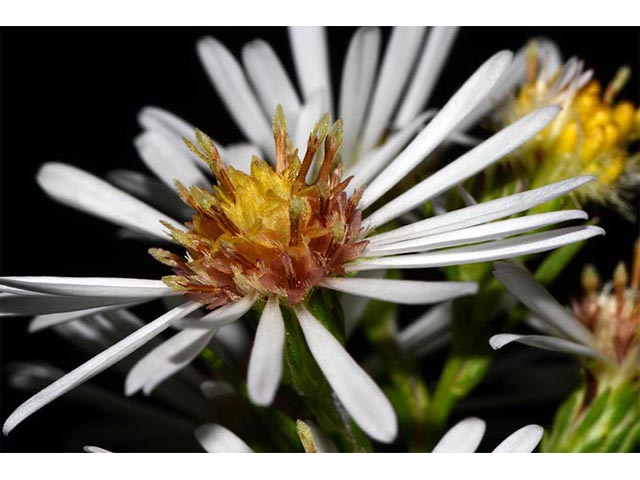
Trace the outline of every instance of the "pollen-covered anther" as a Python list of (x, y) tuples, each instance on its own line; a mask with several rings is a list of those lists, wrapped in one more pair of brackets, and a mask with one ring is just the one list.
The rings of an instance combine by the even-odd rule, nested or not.
[[(160, 262), (174, 269), (175, 276), (165, 277), (165, 282), (173, 288), (206, 298), (205, 303), (218, 306), (235, 297), (248, 294), (261, 296), (276, 295), (292, 306), (303, 300), (311, 289), (320, 284), (326, 276), (344, 274), (344, 264), (358, 257), (368, 243), (357, 239), (361, 229), (361, 213), (358, 207), (360, 192), (356, 192), (349, 198), (346, 192), (350, 179), (341, 179), (339, 151), (342, 142), (343, 128), (340, 119), (331, 125), (328, 113), (319, 121), (311, 133), (303, 159), (299, 158), (287, 134), (284, 114), (279, 106), (273, 118), (276, 168), (254, 156), (249, 173), (226, 167), (215, 145), (202, 131), (196, 131), (196, 144), (185, 140), (190, 150), (207, 163), (218, 184), (210, 190), (177, 184), (179, 194), (184, 202), (195, 211), (186, 233), (167, 224), (172, 240), (186, 249), (185, 258), (159, 249), (149, 251)], [(311, 180), (314, 162), (318, 162), (315, 177)]]

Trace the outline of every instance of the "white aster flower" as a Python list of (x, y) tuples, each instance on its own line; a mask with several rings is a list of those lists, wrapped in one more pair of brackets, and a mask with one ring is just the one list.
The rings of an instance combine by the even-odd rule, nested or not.
[[(480, 444), (484, 435), (486, 428), (486, 424), (482, 419), (471, 417), (461, 421), (448, 431), (433, 449), (433, 453), (474, 453)], [(543, 427), (531, 424), (521, 428), (513, 433), (499, 444), (491, 453), (531, 453), (536, 447), (542, 438), (544, 432)]]
[[(190, 298), (89, 360), (24, 403), (5, 421), (4, 432), (8, 433), (22, 420), (74, 387), (105, 370), (172, 326), (182, 330), (141, 359), (127, 378), (127, 391), (150, 390), (194, 359), (221, 327), (237, 320), (254, 307), (262, 312), (249, 365), (248, 384), (250, 398), (259, 405), (270, 404), (280, 383), (284, 337), (282, 307), (294, 312), (309, 348), (340, 402), (363, 431), (376, 440), (389, 443), (396, 437), (397, 421), (392, 406), (379, 388), (336, 339), (307, 308), (304, 301), (313, 288), (323, 288), (403, 304), (430, 304), (474, 293), (477, 285), (467, 282), (433, 282), (351, 277), (344, 274), (376, 269), (437, 267), (508, 258), (544, 251), (604, 233), (599, 227), (579, 226), (527, 233), (560, 222), (587, 218), (582, 211), (555, 212), (497, 221), (557, 197), (589, 181), (592, 177), (579, 177), (419, 221), (376, 235), (374, 229), (393, 220), (476, 174), (514, 149), (544, 128), (558, 114), (558, 106), (548, 106), (532, 112), (385, 204), (382, 197), (435, 150), (487, 96), (511, 62), (510, 52), (498, 52), (480, 67), (407, 147), (362, 190), (347, 197), (345, 183), (333, 162), (340, 147), (342, 131), (338, 121), (329, 133), (328, 118), (318, 124), (309, 138), (307, 152), (302, 162), (287, 136), (283, 114), (274, 118), (275, 170), (259, 159), (253, 159), (250, 175), (225, 166), (213, 142), (200, 132), (192, 151), (208, 162), (219, 183), (214, 193), (198, 186), (208, 182), (187, 156), (157, 163), (161, 179), (173, 176), (194, 186), (188, 189), (177, 182), (174, 187), (197, 213), (188, 227), (92, 175), (65, 164), (53, 163), (43, 166), (37, 180), (49, 195), (65, 204), (166, 242), (168, 229), (173, 240), (188, 248), (186, 259), (158, 250), (155, 256), (179, 271), (166, 285), (158, 280), (118, 278), (2, 277), (4, 315), (39, 315), (35, 321), (51, 325), (160, 298), (189, 294)], [(318, 174), (312, 182), (306, 178), (316, 157), (319, 161)], [(360, 222), (362, 211), (376, 203), (381, 205)], [(195, 314), (203, 306), (213, 308), (212, 313)], [(194, 313), (195, 320), (184, 319)]]

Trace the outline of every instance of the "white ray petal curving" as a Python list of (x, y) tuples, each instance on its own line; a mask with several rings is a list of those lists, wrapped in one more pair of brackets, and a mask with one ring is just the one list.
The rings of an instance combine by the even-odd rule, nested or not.
[(342, 71), (339, 104), (339, 118), (342, 118), (346, 126), (341, 150), (342, 156), (347, 166), (352, 164), (352, 159), (369, 101), (376, 73), (380, 49), (381, 35), (380, 29), (376, 27), (360, 27), (351, 39), (346, 55)]
[(538, 425), (527, 425), (513, 433), (499, 444), (493, 451), (492, 453), (531, 453), (537, 446), (543, 437), (544, 429)]
[(365, 209), (387, 192), (419, 164), (442, 142), (488, 93), (501, 76), (511, 59), (511, 53), (504, 51), (496, 54), (488, 60), (473, 74), (423, 130), (369, 186), (365, 191), (360, 206)]
[(434, 110), (429, 110), (416, 118), (412, 123), (402, 130), (394, 133), (381, 146), (369, 151), (360, 158), (344, 175), (345, 178), (352, 175), (354, 177), (349, 185), (349, 188), (358, 188), (368, 182), (380, 172), (424, 125), (425, 121), (431, 118), (437, 112)]
[(198, 427), (195, 431), (195, 437), (204, 449), (209, 453), (252, 453), (253, 451), (247, 444), (230, 430), (218, 424), (210, 423)]
[(422, 281), (387, 279), (363, 278), (325, 278), (321, 284), (328, 288), (351, 294), (384, 301), (411, 305), (436, 303), (461, 296), (472, 295), (477, 292), (478, 287), (475, 282)]
[[(161, 344), (138, 361), (128, 374), (125, 383), (125, 394), (131, 395), (142, 389), (148, 394), (163, 381), (183, 368), (196, 358), (212, 339), (218, 328), (227, 323), (235, 321), (247, 312), (254, 303), (253, 297), (246, 297), (236, 302), (222, 306), (198, 320), (184, 320), (189, 323), (197, 324), (206, 320), (211, 324), (206, 328), (197, 328), (183, 330)], [(211, 325), (216, 320), (217, 324)], [(180, 325), (176, 321), (175, 325)]]
[(287, 119), (294, 121), (300, 108), (300, 101), (292, 83), (277, 55), (265, 41), (259, 39), (246, 44), (242, 50), (242, 60), (249, 79), (256, 91), (267, 117), (271, 117), (280, 103)]
[(408, 350), (418, 351), (424, 346), (434, 341), (438, 337), (443, 336), (450, 325), (451, 315), (451, 302), (445, 302), (430, 309), (408, 325), (396, 335), (396, 340), (401, 348)]
[(273, 156), (273, 141), (269, 122), (263, 112), (240, 66), (233, 56), (222, 43), (211, 37), (206, 37), (198, 41), (197, 51), (201, 61), (210, 79), (214, 85), (220, 97), (231, 115), (244, 135), (271, 157)]
[(433, 449), (433, 453), (474, 453), (477, 449), (484, 435), (486, 428), (485, 422), (478, 418), (472, 417), (463, 420), (458, 423), (447, 432)]
[[(544, 128), (560, 111), (560, 107), (555, 105), (548, 105), (532, 112), (508, 126), (463, 155), (378, 209), (363, 221), (363, 228), (368, 229), (377, 227), (409, 211), (437, 195), (446, 191), (484, 169), (521, 145)], [(426, 128), (437, 120), (437, 115)]]
[(146, 131), (135, 138), (134, 144), (145, 165), (165, 184), (176, 191), (175, 180), (178, 180), (187, 186), (195, 185), (205, 187), (211, 183), (199, 168), (194, 163), (187, 147), (183, 144), (181, 149), (177, 149), (174, 144), (164, 136), (154, 131)]
[(449, 52), (457, 35), (458, 27), (444, 26), (435, 26), (430, 29), (426, 42), (406, 93), (396, 114), (393, 124), (396, 129), (402, 128), (409, 124), (427, 104), (443, 67), (446, 62)]
[(376, 145), (378, 141), (389, 125), (391, 117), (405, 86), (419, 50), (423, 42), (426, 27), (404, 27), (394, 27), (385, 51), (376, 85), (364, 125), (360, 145), (362, 151), (366, 152)]
[(181, 328), (200, 330), (209, 330), (218, 329), (237, 320), (249, 311), (253, 306), (256, 300), (255, 296), (248, 295), (233, 303), (229, 303), (214, 310), (198, 320), (185, 320), (174, 322), (174, 327)]
[(46, 163), (39, 171), (37, 175), (37, 181), (47, 194), (59, 202), (116, 224), (166, 240), (165, 227), (159, 223), (162, 220), (182, 230), (182, 225), (130, 195), (116, 188), (104, 181), (84, 171), (70, 165), (59, 163)]
[(509, 344), (514, 342), (542, 349), (575, 355), (597, 358), (609, 361), (611, 360), (601, 353), (592, 348), (573, 341), (550, 336), (538, 335), (497, 334), (491, 337), (489, 343), (494, 350), (500, 349)]
[[(155, 387), (167, 378), (178, 371), (192, 361), (207, 345), (214, 335), (216, 331), (190, 330), (184, 330), (176, 334), (152, 350), (139, 360), (131, 369), (127, 375), (125, 382), (125, 395), (132, 395), (143, 389), (145, 394), (151, 393)], [(181, 353), (181, 362), (173, 361), (173, 357)]]
[(26, 289), (34, 292), (57, 295), (101, 297), (140, 298), (168, 296), (181, 294), (165, 285), (162, 281), (158, 280), (123, 278), (95, 277), (70, 277), (36, 276), (8, 277), (0, 277), (0, 284)]
[(377, 258), (363, 258), (346, 265), (346, 271), (350, 272), (384, 268), (424, 268), (475, 263), (504, 259), (550, 250), (595, 236), (604, 234), (604, 230), (599, 227), (589, 226), (580, 226), (557, 229), (544, 232), (525, 235), (505, 240), (498, 240), (477, 245), (455, 248), (429, 253), (401, 255)]
[(449, 212), (429, 218), (386, 232), (366, 238), (372, 244), (384, 244), (452, 231), (492, 221), (519, 213), (558, 197), (571, 191), (596, 178), (591, 176), (580, 176), (551, 184), (532, 190), (519, 193)]
[[(156, 370), (144, 384), (143, 389), (143, 393), (148, 396), (162, 383), (166, 380), (182, 370), (198, 357), (211, 341), (216, 332), (207, 332), (197, 331), (200, 334), (197, 338), (193, 339), (186, 345), (182, 349), (175, 351), (172, 357), (163, 359), (157, 366)], [(192, 334), (196, 331), (183, 331), (175, 335), (188, 334)]]
[(283, 350), (285, 338), (285, 326), (277, 297), (271, 296), (267, 302), (260, 318), (256, 332), (255, 340), (250, 357), (247, 376), (247, 389), (249, 397), (255, 405), (267, 406), (273, 401), (282, 376), (283, 364)]
[(329, 383), (347, 411), (362, 430), (375, 440), (386, 443), (392, 442), (396, 438), (398, 428), (396, 415), (389, 401), (382, 391), (368, 375), (353, 359), (327, 329), (303, 306), (297, 306), (295, 311), (309, 349)]
[(509, 262), (495, 262), (494, 267), (494, 275), (502, 284), (510, 292), (540, 318), (553, 328), (562, 332), (567, 338), (587, 346), (592, 346), (592, 337), (588, 329), (573, 316), (566, 308), (559, 304), (547, 290), (535, 280), (529, 272), (521, 267)]
[(172, 321), (185, 316), (201, 306), (195, 302), (186, 302), (161, 316), (124, 339), (94, 357), (87, 362), (62, 377), (29, 399), (17, 408), (3, 424), (3, 434), (7, 434), (26, 418), (65, 393), (98, 374), (108, 368), (140, 347), (169, 327)]
[(324, 97), (323, 102), (329, 112), (332, 112), (332, 98), (327, 36), (324, 27), (310, 26), (290, 26), (288, 30), (289, 38), (296, 72), (305, 103), (318, 92), (323, 92)]
[(588, 216), (585, 212), (578, 210), (569, 210), (536, 214), (489, 223), (444, 233), (431, 235), (415, 239), (380, 245), (373, 245), (364, 250), (362, 256), (385, 256), (397, 254), (418, 252), (476, 243), (509, 237), (555, 224), (578, 219), (587, 220)]

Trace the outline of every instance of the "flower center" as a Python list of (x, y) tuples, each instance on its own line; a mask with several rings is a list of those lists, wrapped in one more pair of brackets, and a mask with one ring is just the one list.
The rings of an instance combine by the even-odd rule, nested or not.
[(562, 69), (549, 76), (539, 71), (534, 43), (527, 67), (527, 81), (517, 93), (516, 98), (503, 110), (503, 121), (508, 124), (545, 104), (556, 103), (562, 106), (563, 110), (554, 121), (529, 142), (525, 149), (528, 153), (527, 161), (531, 168), (547, 172), (546, 182), (583, 174), (594, 175), (599, 180), (586, 189), (581, 189), (580, 193), (595, 201), (620, 203), (620, 197), (616, 189), (624, 188), (626, 174), (638, 160), (629, 155), (629, 145), (640, 138), (640, 111), (629, 101), (615, 102), (615, 98), (628, 80), (631, 71), (626, 67), (622, 68), (604, 91), (598, 81), (594, 80), (584, 84), (584, 74), (580, 68), (574, 68), (572, 76)]
[[(196, 132), (197, 146), (186, 140), (188, 147), (208, 164), (218, 183), (211, 190), (193, 186), (188, 188), (176, 181), (182, 200), (195, 211), (187, 231), (182, 231), (167, 225), (173, 241), (186, 249), (184, 258), (161, 249), (151, 249), (150, 253), (159, 261), (173, 268), (176, 275), (164, 277), (163, 281), (172, 288), (182, 291), (213, 308), (248, 294), (264, 296), (274, 294), (290, 304), (298, 303), (327, 276), (344, 274), (344, 263), (356, 258), (366, 247), (366, 241), (358, 241), (362, 214), (358, 207), (360, 191), (348, 198), (346, 192), (350, 177), (342, 182), (340, 161), (337, 154), (342, 138), (342, 121), (338, 121), (329, 129), (329, 116), (325, 115), (318, 123), (309, 137), (305, 156), (300, 160), (286, 133), (286, 123), (282, 111), (279, 107), (274, 117), (274, 134), (276, 150), (276, 168), (260, 159), (253, 157), (249, 174), (225, 166), (213, 142), (200, 131)], [(313, 182), (306, 181), (315, 158), (319, 163), (319, 170)]]
[(588, 328), (592, 331), (598, 348), (619, 363), (623, 363), (626, 358), (635, 357), (640, 353), (640, 241), (636, 243), (631, 279), (623, 262), (619, 263), (614, 274), (613, 282), (606, 284), (599, 292), (600, 284), (600, 279), (594, 268), (590, 266), (586, 267), (582, 276), (582, 285), (586, 295), (579, 301), (574, 301), (572, 306), (575, 316)]

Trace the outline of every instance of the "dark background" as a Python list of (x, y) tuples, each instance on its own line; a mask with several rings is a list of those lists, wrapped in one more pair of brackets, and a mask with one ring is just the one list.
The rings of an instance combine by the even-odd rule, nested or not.
[[(202, 28), (3, 28), (1, 32), (0, 229), (0, 274), (7, 275), (126, 276), (154, 278), (166, 273), (146, 253), (147, 245), (130, 241), (113, 242), (114, 226), (50, 201), (37, 187), (34, 177), (40, 165), (50, 160), (64, 161), (101, 175), (116, 167), (144, 171), (131, 142), (139, 130), (135, 115), (144, 105), (157, 105), (175, 113), (213, 135), (223, 144), (242, 139), (205, 75), (195, 54), (195, 41), (206, 34), (216, 36), (237, 56), (243, 44), (255, 38), (265, 38), (277, 51), (290, 73), (294, 72), (285, 28)], [(608, 83), (620, 65), (631, 64), (634, 75), (620, 97), (638, 102), (639, 29), (632, 28), (492, 28), (463, 28), (459, 34), (430, 104), (440, 107), (470, 73), (495, 51), (505, 48), (516, 50), (533, 36), (545, 35), (558, 42), (565, 57), (576, 55), (583, 58), (601, 82)], [(83, 444), (100, 444), (101, 436), (109, 427), (121, 433), (117, 447), (122, 451), (177, 451), (197, 448), (188, 434), (164, 437), (144, 432), (143, 424), (127, 424), (114, 412), (98, 411), (90, 405), (61, 398), (19, 426), (8, 438), (3, 436), (0, 445), (2, 451), (79, 451)], [(68, 371), (87, 358), (53, 333), (26, 334), (27, 318), (2, 318), (0, 324), (0, 363), (5, 373), (7, 364), (17, 361), (46, 361)], [(578, 266), (588, 259), (598, 265), (606, 277), (620, 258), (629, 258), (637, 228), (614, 213), (602, 212), (601, 223), (608, 231), (607, 237), (589, 243), (573, 267), (562, 275), (558, 296), (564, 300), (577, 293)], [(492, 446), (512, 429), (532, 421), (548, 426), (554, 406), (541, 402), (518, 409), (476, 412), (490, 422), (487, 440)], [(334, 92), (338, 91), (340, 69), (348, 41), (355, 28), (330, 28), (329, 33)], [(1, 421), (29, 395), (9, 388), (3, 375), (0, 416)], [(123, 379), (107, 372), (91, 382), (121, 390)]]

